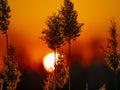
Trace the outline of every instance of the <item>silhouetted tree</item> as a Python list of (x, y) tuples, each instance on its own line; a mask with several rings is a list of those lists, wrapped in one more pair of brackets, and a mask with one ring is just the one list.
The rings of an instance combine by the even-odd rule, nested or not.
[(20, 82), (20, 78), (21, 74), (20, 70), (18, 68), (18, 61), (16, 59), (15, 55), (15, 51), (14, 47), (10, 46), (9, 45), (8, 52), (8, 58), (4, 58), (4, 61), (6, 69), (4, 71), (5, 81), (4, 79), (5, 83), (6, 81), (7, 87), (6, 86), (7, 90), (16, 90), (18, 82)]
[(110, 37), (108, 40), (108, 44), (106, 52), (106, 60), (108, 65), (115, 73), (115, 90), (118, 90), (117, 83), (117, 72), (119, 68), (120, 70), (120, 63), (119, 62), (120, 58), (120, 54), (118, 53), (117, 44), (117, 38), (118, 34), (117, 36), (116, 22), (113, 20), (111, 20), (111, 26), (109, 31)]
[(111, 69), (115, 71), (119, 69), (119, 66), (118, 68), (119, 64), (119, 61), (120, 57), (119, 59), (120, 55), (118, 52), (117, 47), (117, 38), (118, 34), (117, 36), (116, 22), (113, 20), (111, 20), (111, 27), (109, 32), (110, 34), (110, 38), (108, 39), (108, 43), (107, 50), (108, 48), (107, 54), (108, 60), (108, 64)]
[[(43, 40), (47, 43), (49, 48), (53, 50), (55, 54), (55, 59), (54, 62), (55, 60), (54, 65), (55, 63), (54, 67), (55, 67), (56, 63), (56, 53), (58, 48), (60, 48), (60, 47), (63, 43), (63, 37), (61, 31), (62, 27), (61, 29), (61, 19), (59, 15), (54, 14), (53, 16), (49, 16), (47, 20), (46, 24), (48, 27), (48, 29), (42, 31), (43, 37), (42, 35), (42, 40)], [(56, 74), (56, 70), (54, 70), (54, 76), (55, 79), (52, 81), (55, 81), (54, 83), (54, 87), (53, 85), (54, 89), (52, 90), (55, 90), (56, 84), (55, 86), (56, 82), (56, 75), (55, 74)]]
[(10, 14), (9, 16), (10, 11), (11, 11), (9, 6), (8, 5), (8, 1), (6, 0), (0, 0), (0, 29), (2, 32), (2, 33), (6, 35), (6, 41), (7, 53), (8, 56), (8, 33), (7, 33), (9, 22)]
[(54, 14), (53, 16), (49, 16), (47, 20), (46, 24), (48, 27), (48, 29), (42, 31), (43, 37), (42, 35), (42, 40), (44, 40), (48, 45), (48, 47), (56, 52), (57, 48), (61, 48), (60, 47), (63, 43), (63, 38), (61, 30), (62, 29), (61, 26), (61, 19), (59, 15)]
[[(69, 0), (64, 0), (64, 4), (61, 8), (61, 10), (59, 10), (59, 12), (61, 16), (63, 21), (62, 20), (63, 28), (63, 35), (69, 46), (68, 57), (68, 63), (70, 69), (70, 53), (71, 41), (76, 39), (76, 38), (80, 36), (81, 28), (83, 25), (83, 23), (78, 23), (77, 18), (78, 15), (76, 10), (74, 10), (74, 4)], [(70, 77), (69, 79), (69, 90), (70, 90)]]

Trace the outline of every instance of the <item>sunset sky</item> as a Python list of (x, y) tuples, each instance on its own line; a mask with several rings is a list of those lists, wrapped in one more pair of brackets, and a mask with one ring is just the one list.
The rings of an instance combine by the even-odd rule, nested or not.
[[(63, 0), (9, 0), (9, 2), (8, 2), (11, 8), (11, 16), (9, 30), (9, 34), (10, 40), (9, 42), (13, 44), (16, 48), (19, 53), (17, 54), (21, 54), (22, 53), (27, 55), (25, 56), (29, 56), (25, 59), (31, 59), (28, 61), (36, 64), (41, 62), (44, 56), (50, 52), (51, 50), (47, 48), (47, 45), (42, 41), (38, 38), (41, 36), (41, 31), (46, 28), (45, 22), (48, 16), (52, 15), (52, 14), (57, 12), (60, 8), (60, 5), (63, 5)], [(81, 35), (77, 41), (76, 42), (79, 46), (80, 42), (83, 42), (88, 41), (92, 38), (96, 37), (106, 38), (107, 34), (108, 36), (107, 31), (108, 31), (110, 26), (110, 22), (109, 21), (114, 18), (117, 22), (118, 23), (117, 25), (118, 33), (120, 33), (120, 0), (71, 0), (74, 4), (75, 10), (77, 10), (78, 14), (78, 20), (79, 22), (83, 22), (85, 24), (82, 29), (83, 31), (81, 34)], [(1, 43), (5, 41), (0, 41)]]

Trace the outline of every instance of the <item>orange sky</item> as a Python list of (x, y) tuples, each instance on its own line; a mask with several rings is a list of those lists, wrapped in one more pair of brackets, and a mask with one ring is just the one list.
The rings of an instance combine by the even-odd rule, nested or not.
[[(58, 9), (60, 9), (60, 5), (64, 4), (63, 3), (63, 0), (9, 0), (9, 4), (12, 10), (11, 15), (12, 16), (10, 20), (9, 32), (10, 42), (14, 44), (15, 47), (23, 47), (26, 51), (28, 56), (30, 56), (32, 62), (33, 61), (35, 62), (33, 63), (38, 63), (45, 55), (51, 51), (51, 50), (47, 48), (47, 45), (42, 42), (41, 41), (39, 38), (41, 34), (40, 34), (42, 30), (46, 28), (46, 26), (44, 22), (46, 21), (47, 16), (49, 16), (56, 12), (57, 12)], [(79, 22), (83, 22), (85, 24), (82, 29), (84, 31), (81, 33), (81, 37), (76, 41), (86, 41), (95, 36), (99, 36), (98, 35), (102, 38), (104, 38), (107, 34), (107, 30), (109, 30), (109, 26), (110, 26), (109, 20), (110, 20), (114, 17), (118, 24), (118, 28), (120, 34), (120, 0), (71, 0), (74, 4), (75, 8), (78, 12), (78, 20)]]

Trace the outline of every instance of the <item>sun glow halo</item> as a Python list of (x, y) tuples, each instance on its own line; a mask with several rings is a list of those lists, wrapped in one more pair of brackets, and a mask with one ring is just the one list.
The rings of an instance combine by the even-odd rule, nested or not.
[[(44, 57), (43, 63), (44, 67), (48, 72), (52, 72), (54, 69), (55, 58), (55, 54), (53, 52), (48, 54)], [(58, 60), (58, 54), (56, 54), (56, 60)]]

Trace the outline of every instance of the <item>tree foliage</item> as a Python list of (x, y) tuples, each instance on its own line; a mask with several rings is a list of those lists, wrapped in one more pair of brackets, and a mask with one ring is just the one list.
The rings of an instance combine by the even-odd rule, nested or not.
[(48, 74), (46, 80), (43, 82), (45, 83), (44, 90), (54, 90), (53, 86), (54, 88), (54, 72), (52, 72)]
[(10, 11), (10, 7), (9, 7), (7, 2), (9, 1), (6, 0), (0, 0), (0, 29), (3, 33), (4, 34), (5, 34), (8, 28), (10, 15), (9, 14), (11, 10)]
[(46, 24), (48, 27), (48, 29), (42, 31), (42, 35), (43, 33), (42, 39), (49, 45), (47, 46), (53, 50), (56, 50), (57, 48), (61, 48), (60, 47), (63, 43), (63, 38), (61, 30), (62, 29), (61, 26), (61, 20), (60, 16), (55, 14), (56, 15), (50, 16), (48, 18)]
[(117, 42), (117, 38), (118, 34), (117, 36), (116, 22), (113, 20), (111, 20), (111, 26), (109, 31), (110, 37), (108, 40), (107, 52), (106, 57), (107, 55), (107, 62), (109, 66), (112, 70), (116, 70), (115, 71), (119, 69), (119, 65), (120, 63), (119, 62), (120, 58), (120, 54), (118, 52), (117, 45), (118, 43)]
[(59, 14), (61, 15), (63, 22), (62, 20), (63, 26), (62, 24), (63, 28), (63, 33), (64, 37), (69, 44), (73, 38), (74, 41), (76, 38), (76, 37), (80, 36), (81, 27), (83, 26), (83, 23), (78, 23), (77, 18), (78, 15), (76, 10), (74, 10), (74, 4), (69, 0), (64, 0), (64, 4), (61, 8), (61, 10), (59, 10)]
[(56, 66), (55, 65), (56, 69), (55, 68), (56, 72), (56, 85), (61, 88), (63, 88), (63, 87), (66, 83), (68, 81), (69, 75), (69, 70), (68, 72), (69, 68), (66, 63), (63, 53), (64, 52), (59, 52), (59, 54)]
[(4, 71), (5, 80), (4, 80), (7, 84), (7, 88), (6, 86), (7, 90), (16, 90), (18, 82), (20, 82), (20, 78), (21, 74), (20, 70), (18, 68), (18, 62), (15, 57), (15, 51), (14, 47), (10, 46), (8, 52), (8, 59), (5, 58), (4, 62), (5, 64), (6, 69)]

